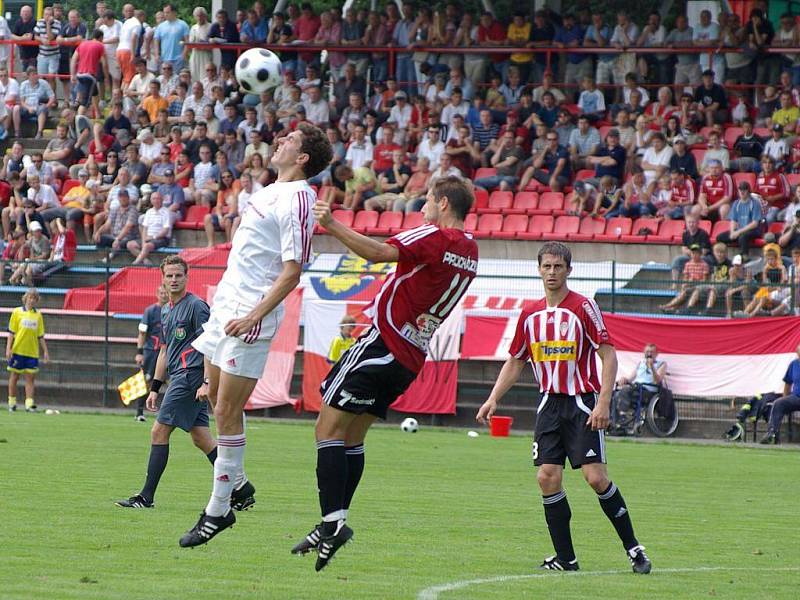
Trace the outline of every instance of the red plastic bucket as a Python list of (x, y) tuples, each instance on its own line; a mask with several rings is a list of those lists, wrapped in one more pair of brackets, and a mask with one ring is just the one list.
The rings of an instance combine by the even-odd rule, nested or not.
[(512, 417), (495, 415), (491, 417), (490, 424), (490, 435), (493, 437), (508, 437), (511, 427), (513, 421)]

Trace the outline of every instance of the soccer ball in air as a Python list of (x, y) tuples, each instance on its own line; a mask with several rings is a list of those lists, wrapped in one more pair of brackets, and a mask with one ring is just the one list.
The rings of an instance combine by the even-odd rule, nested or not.
[(412, 418), (407, 418), (402, 421), (401, 426), (401, 430), (407, 433), (416, 433), (419, 429), (419, 425), (416, 419)]
[(258, 94), (276, 87), (282, 83), (282, 65), (279, 57), (270, 50), (262, 48), (252, 48), (239, 56), (235, 66), (235, 77), (245, 92), (252, 94)]

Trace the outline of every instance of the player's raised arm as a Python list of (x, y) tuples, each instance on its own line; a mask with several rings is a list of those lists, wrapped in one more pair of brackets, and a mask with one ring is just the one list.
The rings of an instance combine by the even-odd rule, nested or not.
[(318, 199), (313, 209), (316, 221), (350, 250), (366, 260), (373, 262), (397, 262), (399, 258), (399, 250), (394, 246), (376, 240), (360, 234), (332, 218), (329, 202)]
[(518, 359), (512, 356), (505, 361), (497, 380), (487, 400), (480, 408), (476, 416), (476, 420), (480, 423), (486, 425), (495, 412), (499, 401), (518, 380), (527, 361)]

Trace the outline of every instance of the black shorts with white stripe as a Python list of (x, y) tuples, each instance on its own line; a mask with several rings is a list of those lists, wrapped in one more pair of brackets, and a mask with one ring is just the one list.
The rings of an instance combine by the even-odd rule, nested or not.
[(373, 327), (360, 337), (352, 347), (345, 352), (322, 383), (320, 389), (324, 402), (328, 405), (343, 411), (359, 414), (369, 413), (385, 420), (388, 407), (411, 385), (417, 374), (400, 364), (386, 346), (377, 329)]
[(592, 393), (573, 396), (562, 394), (545, 393), (542, 397), (537, 412), (532, 453), (534, 465), (553, 464), (564, 466), (568, 457), (573, 470), (585, 464), (606, 463), (604, 431), (592, 431), (587, 421), (595, 405), (596, 395)]

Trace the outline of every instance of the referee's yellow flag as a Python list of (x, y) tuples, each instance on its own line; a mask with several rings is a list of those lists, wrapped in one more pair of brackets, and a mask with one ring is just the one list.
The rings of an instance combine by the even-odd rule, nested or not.
[(147, 385), (143, 371), (140, 370), (135, 374), (127, 379), (121, 384), (118, 387), (121, 400), (126, 406), (136, 399), (146, 395), (148, 391), (147, 389)]

